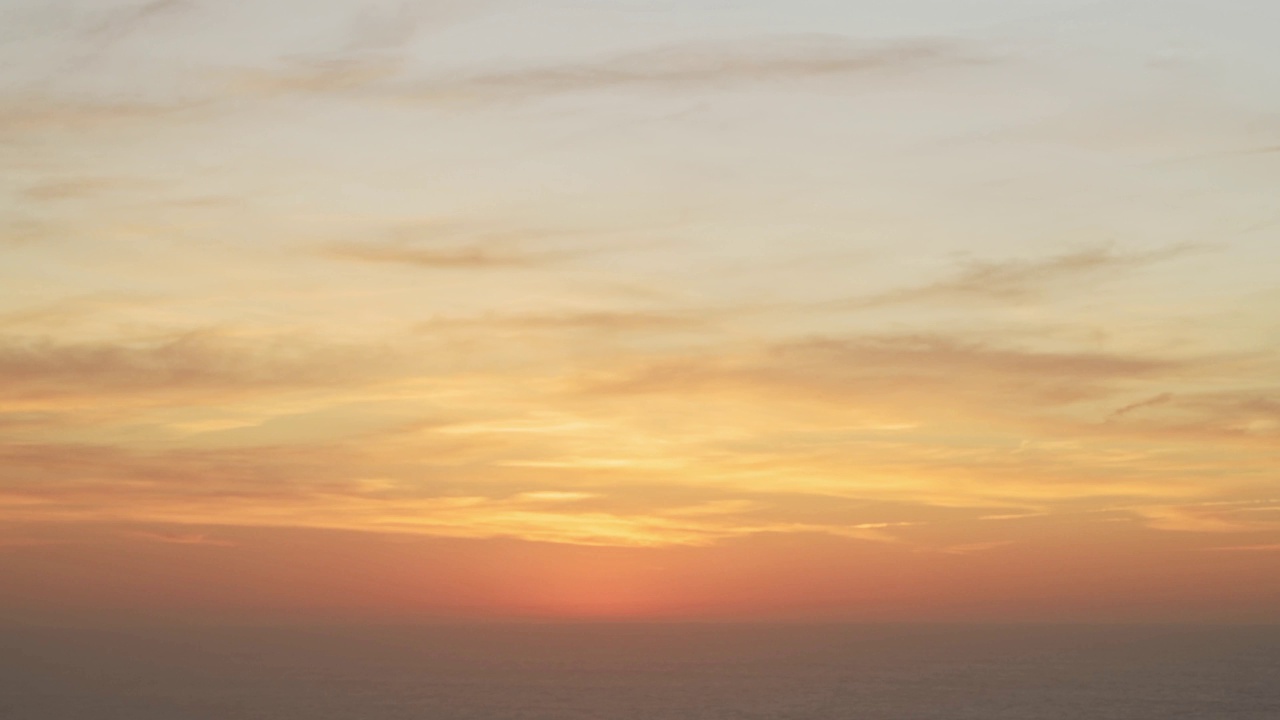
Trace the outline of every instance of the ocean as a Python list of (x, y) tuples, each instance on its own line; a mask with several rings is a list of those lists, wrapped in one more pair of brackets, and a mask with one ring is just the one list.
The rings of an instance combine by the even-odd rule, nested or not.
[(0, 631), (0, 718), (14, 720), (1280, 720), (1280, 627), (1251, 627), (628, 624), (466, 625), (462, 626), (131, 629), (127, 630), (13, 629)]

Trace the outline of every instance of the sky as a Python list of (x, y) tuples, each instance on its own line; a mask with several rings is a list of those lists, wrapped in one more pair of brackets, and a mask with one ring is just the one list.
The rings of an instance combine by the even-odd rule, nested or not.
[(1263, 0), (308, 0), (0, 0), (0, 499), (0, 620), (146, 618), (288, 620), (583, 619), (1280, 622), (1280, 44), (1280, 4)]

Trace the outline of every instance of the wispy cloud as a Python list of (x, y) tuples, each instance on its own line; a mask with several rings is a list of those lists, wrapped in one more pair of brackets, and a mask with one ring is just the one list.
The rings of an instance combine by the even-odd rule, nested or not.
[(389, 89), (389, 82), (408, 70), (407, 49), (425, 32), (446, 27), (493, 4), (490, 0), (459, 2), (452, 0), (430, 0), (426, 2), (403, 2), (389, 6), (360, 8), (349, 22), (345, 40), (330, 50), (316, 55), (294, 57), (274, 66), (240, 70), (232, 74), (231, 90), (266, 96), (301, 93), (337, 94), (380, 87), (385, 91)]
[(1264, 532), (1280, 530), (1280, 506), (1271, 501), (1226, 501), (1186, 505), (1143, 507), (1133, 510), (1149, 527), (1154, 529), (1183, 532), (1224, 533)]
[(351, 22), (347, 45), (339, 51), (350, 53), (398, 51), (409, 45), (424, 32), (449, 26), (460, 19), (472, 16), (496, 4), (496, 0), (406, 0), (386, 7), (365, 6), (361, 8)]
[(11, 550), (40, 547), (61, 544), (59, 541), (55, 540), (40, 538), (18, 537), (0, 538), (0, 552)]
[(236, 543), (211, 537), (203, 533), (171, 533), (132, 531), (124, 535), (129, 538), (164, 544), (179, 545), (192, 545), (218, 547), (233, 547)]
[(366, 88), (394, 77), (402, 71), (404, 64), (401, 58), (378, 56), (372, 57), (340, 55), (335, 57), (310, 58), (292, 61), (283, 67), (265, 68), (238, 71), (231, 76), (230, 90), (234, 92), (267, 97), (295, 93), (339, 93)]
[(86, 36), (96, 41), (100, 49), (139, 29), (146, 22), (173, 12), (192, 7), (192, 3), (187, 0), (151, 0), (113, 10), (96, 22), (85, 32)]
[(266, 95), (296, 93), (358, 93), (373, 98), (448, 102), (526, 100), (565, 94), (597, 93), (614, 90), (643, 91), (707, 90), (745, 85), (774, 84), (979, 65), (992, 60), (958, 43), (936, 39), (902, 40), (887, 42), (860, 41), (838, 35), (782, 35), (668, 45), (601, 57), (505, 69), (459, 70), (446, 75), (412, 67), (400, 52), (383, 52), (406, 42), (406, 32), (391, 23), (346, 47), (324, 56), (296, 59), (276, 67), (237, 72), (232, 88)]
[(733, 358), (695, 358), (658, 363), (619, 377), (589, 381), (583, 388), (592, 393), (627, 394), (704, 391), (728, 388), (769, 390), (780, 389), (829, 398), (836, 403), (855, 395), (864, 401), (889, 396), (929, 396), (934, 403), (952, 403), (958, 400), (979, 404), (1063, 404), (1108, 394), (1108, 384), (1115, 381), (1156, 377), (1188, 367), (1187, 360), (1085, 352), (1059, 352), (1002, 347), (940, 335), (888, 335), (845, 338), (824, 338), (774, 345), (753, 356)]
[(706, 328), (712, 320), (702, 314), (673, 312), (621, 311), (590, 311), (497, 315), (493, 314), (473, 317), (437, 318), (422, 322), (416, 328), (420, 330), (476, 329), (500, 329), (556, 332), (562, 331), (638, 332), (689, 331)]
[(407, 243), (331, 243), (322, 248), (323, 254), (334, 258), (376, 263), (405, 265), (433, 269), (471, 269), (516, 268), (540, 266), (566, 256), (564, 252), (530, 252), (484, 245), (442, 248), (420, 247)]
[(1175, 396), (1171, 393), (1161, 393), (1161, 394), (1136, 402), (1126, 405), (1114, 411), (1107, 417), (1107, 421), (1111, 421), (1142, 409), (1154, 407), (1166, 404), (1173, 400)]
[[(103, 447), (0, 447), (0, 456), (23, 480), (9, 479), (10, 490), (0, 497), (0, 519), (17, 522), (69, 521), (155, 525), (314, 528), (461, 538), (515, 538), (535, 542), (621, 547), (706, 546), (729, 539), (764, 534), (822, 534), (879, 542), (896, 542), (891, 529), (908, 523), (797, 522), (765, 516), (749, 517), (756, 505), (737, 503), (660, 506), (651, 505), (600, 507), (598, 493), (563, 489), (530, 490), (507, 495), (483, 494), (440, 495), (422, 491), (388, 492), (389, 483), (367, 483), (348, 479), (359, 453), (329, 448), (258, 448), (219, 453), (187, 451), (144, 454)], [(128, 536), (150, 542), (197, 545), (224, 544), (206, 533), (146, 529)]]
[(92, 69), (113, 53), (120, 45), (178, 15), (198, 8), (199, 3), (188, 0), (145, 0), (131, 3), (84, 3), (59, 3), (48, 8), (41, 24), (67, 44), (59, 59), (45, 71), (42, 85), (59, 81)]
[[(125, 293), (94, 293), (86, 295), (75, 295), (31, 307), (0, 313), (0, 328), (33, 330), (46, 332), (114, 310), (136, 307), (154, 299)], [(6, 344), (4, 340), (0, 340), (0, 348)]]
[(97, 100), (89, 98), (55, 98), (34, 96), (9, 99), (0, 103), (0, 143), (20, 143), (41, 135), (74, 131), (105, 130), (143, 126), (158, 123), (189, 121), (202, 117), (204, 113), (216, 107), (215, 99), (204, 97), (176, 100), (138, 101), (120, 98), (113, 98)]
[(985, 552), (1012, 545), (1014, 541), (988, 541), (944, 546), (932, 550), (944, 554), (965, 556)]
[(60, 342), (48, 338), (10, 335), (0, 340), (0, 397), (28, 399), (65, 396), (102, 396), (161, 391), (184, 392), (317, 385), (366, 377), (373, 368), (386, 367), (386, 357), (361, 348), (326, 346), (301, 337), (240, 338), (215, 330), (198, 330), (135, 340)]
[(596, 59), (531, 68), (475, 73), (457, 78), (420, 82), (415, 94), (423, 98), (488, 98), (511, 99), (613, 90), (675, 90), (721, 88), (741, 84), (779, 83), (876, 73), (910, 71), (979, 64), (990, 60), (953, 42), (931, 39), (880, 43), (862, 42), (838, 35), (781, 35), (722, 42), (705, 42), (666, 46)]
[[(31, 245), (46, 241), (57, 234), (52, 224), (26, 218), (19, 218), (0, 225), (0, 246), (18, 247)], [(4, 131), (0, 126), (0, 135)]]
[[(1108, 427), (1142, 432), (1155, 436), (1191, 439), (1230, 439), (1271, 441), (1280, 436), (1280, 388), (1270, 385), (1253, 389), (1172, 393), (1166, 393), (1121, 408), (1105, 418)], [(1140, 413), (1144, 409), (1160, 407), (1159, 413)]]
[[(336, 259), (373, 263), (405, 265), (431, 269), (487, 269), (539, 267), (584, 254), (588, 250), (568, 248), (558, 241), (574, 234), (533, 228), (519, 229), (462, 221), (412, 223), (385, 231), (370, 239), (342, 239), (320, 244), (315, 250), (321, 255)], [(530, 247), (537, 240), (539, 247)]]
[(1161, 250), (1138, 253), (1119, 253), (1109, 248), (1090, 248), (1041, 259), (1028, 260), (1022, 259), (1001, 261), (973, 260), (964, 261), (952, 275), (931, 283), (889, 291), (878, 295), (839, 301), (835, 305), (856, 309), (915, 303), (947, 303), (971, 301), (994, 302), (1016, 302), (1033, 300), (1071, 283), (1100, 278), (1177, 257), (1192, 250), (1192, 246), (1177, 246)]
[(129, 187), (132, 183), (116, 179), (96, 177), (70, 177), (61, 179), (37, 183), (23, 191), (23, 195), (29, 199), (39, 201), (57, 201), (81, 198), (86, 196), (124, 187)]

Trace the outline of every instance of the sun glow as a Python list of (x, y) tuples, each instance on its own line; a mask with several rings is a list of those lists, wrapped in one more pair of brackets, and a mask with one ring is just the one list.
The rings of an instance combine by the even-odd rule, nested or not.
[(1276, 619), (1280, 606), (1280, 489), (1276, 473), (1280, 431), (1280, 228), (1276, 215), (1279, 50), (1263, 2), (1225, 12), (1208, 4), (1057, 2), (1052, 21), (1016, 2), (594, 2), (589, 12), (546, 4), (266, 0), (257, 3), (10, 0), (0, 5), (6, 82), (0, 86), (0, 578), (0, 611), (181, 608), (433, 617), (952, 617)]

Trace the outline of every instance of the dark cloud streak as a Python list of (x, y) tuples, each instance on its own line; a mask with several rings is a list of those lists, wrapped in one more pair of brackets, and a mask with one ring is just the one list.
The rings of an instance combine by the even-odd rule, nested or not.
[(1173, 400), (1175, 396), (1171, 393), (1162, 393), (1162, 394), (1140, 401), (1127, 405), (1116, 410), (1108, 416), (1107, 420), (1112, 421), (1139, 410), (1166, 404)]

